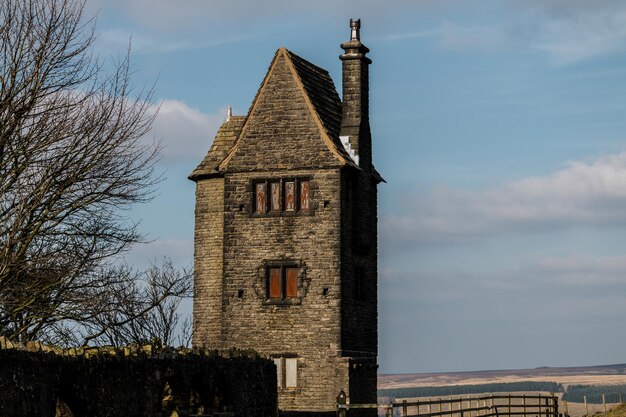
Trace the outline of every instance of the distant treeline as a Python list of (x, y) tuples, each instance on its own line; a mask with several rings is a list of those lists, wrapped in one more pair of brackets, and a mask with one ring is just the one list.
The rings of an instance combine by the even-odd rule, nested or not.
[(378, 397), (401, 398), (425, 397), (448, 396), (487, 393), (516, 392), (525, 391), (560, 392), (564, 391), (563, 385), (555, 382), (546, 382), (525, 381), (521, 382), (499, 383), (472, 385), (413, 387), (378, 390)]
[(602, 404), (602, 395), (605, 394), (605, 401), (608, 403), (616, 403), (620, 401), (620, 393), (623, 400), (626, 400), (626, 385), (570, 385), (563, 396), (563, 400), (580, 403), (584, 402), (584, 396), (588, 397), (586, 398), (588, 403)]

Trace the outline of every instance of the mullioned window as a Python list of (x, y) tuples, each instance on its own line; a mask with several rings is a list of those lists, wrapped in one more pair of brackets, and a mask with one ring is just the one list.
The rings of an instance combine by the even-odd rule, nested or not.
[(273, 179), (257, 180), (253, 182), (253, 213), (258, 215), (269, 214), (304, 213), (311, 211), (311, 189), (310, 180), (306, 178), (290, 178), (286, 179)]

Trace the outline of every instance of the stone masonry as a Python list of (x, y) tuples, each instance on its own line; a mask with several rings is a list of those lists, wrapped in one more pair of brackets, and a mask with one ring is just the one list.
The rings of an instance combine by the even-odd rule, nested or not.
[[(230, 117), (221, 127), (207, 155), (190, 177), (196, 184), (194, 346), (214, 349), (252, 349), (274, 360), (278, 367), (278, 400), (280, 410), (307, 412), (329, 412), (335, 410), (336, 398), (342, 389), (353, 403), (376, 403), (377, 339), (377, 232), (376, 187), (383, 180), (372, 165), (368, 99), (368, 50), (359, 40), (357, 21), (352, 21), (352, 40), (343, 44), (343, 101), (339, 97), (329, 73), (283, 48), (277, 51), (247, 115)], [(279, 210), (264, 199), (273, 183), (272, 194), (281, 205)], [(290, 209), (289, 198), (295, 198), (299, 203)], [(288, 192), (292, 183), (296, 194)], [(286, 269), (295, 275), (287, 277)]]
[(276, 370), (272, 362), (258, 357), (254, 352), (230, 351), (224, 352), (166, 348), (150, 345), (120, 348), (104, 347), (88, 347), (64, 349), (42, 345), (37, 342), (28, 342), (26, 346), (13, 344), (0, 336), (0, 415), (14, 417), (129, 417), (212, 416), (275, 417), (277, 409), (276, 384)]

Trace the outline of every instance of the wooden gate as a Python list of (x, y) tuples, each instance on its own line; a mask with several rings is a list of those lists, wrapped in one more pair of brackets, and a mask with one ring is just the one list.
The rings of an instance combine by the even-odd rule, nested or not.
[(395, 401), (388, 404), (347, 404), (345, 395), (342, 391), (337, 398), (337, 417), (346, 417), (347, 410), (366, 409), (379, 409), (378, 415), (382, 414), (388, 417), (398, 416), (405, 417), (535, 417), (559, 417), (558, 406), (558, 397), (554, 395), (493, 395), (464, 397), (440, 399), (428, 399)]

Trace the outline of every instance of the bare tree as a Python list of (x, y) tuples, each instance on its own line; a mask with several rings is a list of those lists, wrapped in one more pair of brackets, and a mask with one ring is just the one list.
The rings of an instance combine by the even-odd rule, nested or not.
[[(2, 0), (0, 7), (0, 333), (17, 340), (59, 337), (69, 328), (77, 325), (86, 339), (98, 338), (105, 332), (93, 324), (105, 314), (118, 308), (120, 300), (113, 296), (140, 279), (141, 275), (114, 264), (115, 258), (141, 239), (137, 226), (128, 218), (127, 210), (132, 204), (150, 199), (154, 183), (153, 170), (158, 153), (157, 146), (144, 144), (140, 139), (148, 132), (155, 115), (150, 110), (151, 91), (134, 92), (130, 83), (128, 55), (117, 60), (112, 71), (105, 71), (104, 66), (91, 52), (94, 39), (93, 21), (84, 18), (84, 0)], [(136, 312), (144, 314), (171, 296), (184, 294), (187, 289), (174, 279), (164, 279), (158, 285), (159, 295), (143, 293), (147, 297)], [(107, 327), (126, 324), (112, 320)]]
[(193, 275), (188, 269), (176, 269), (168, 258), (160, 264), (153, 263), (146, 271), (137, 271), (126, 265), (117, 265), (106, 272), (110, 276), (104, 280), (107, 284), (105, 297), (101, 297), (84, 306), (84, 311), (78, 313), (79, 320), (66, 320), (55, 324), (49, 331), (48, 339), (59, 345), (93, 344), (119, 346), (131, 344), (158, 343), (169, 346), (176, 345), (189, 346), (191, 338), (191, 323), (188, 317), (183, 319), (179, 307), (183, 298), (192, 296)]

